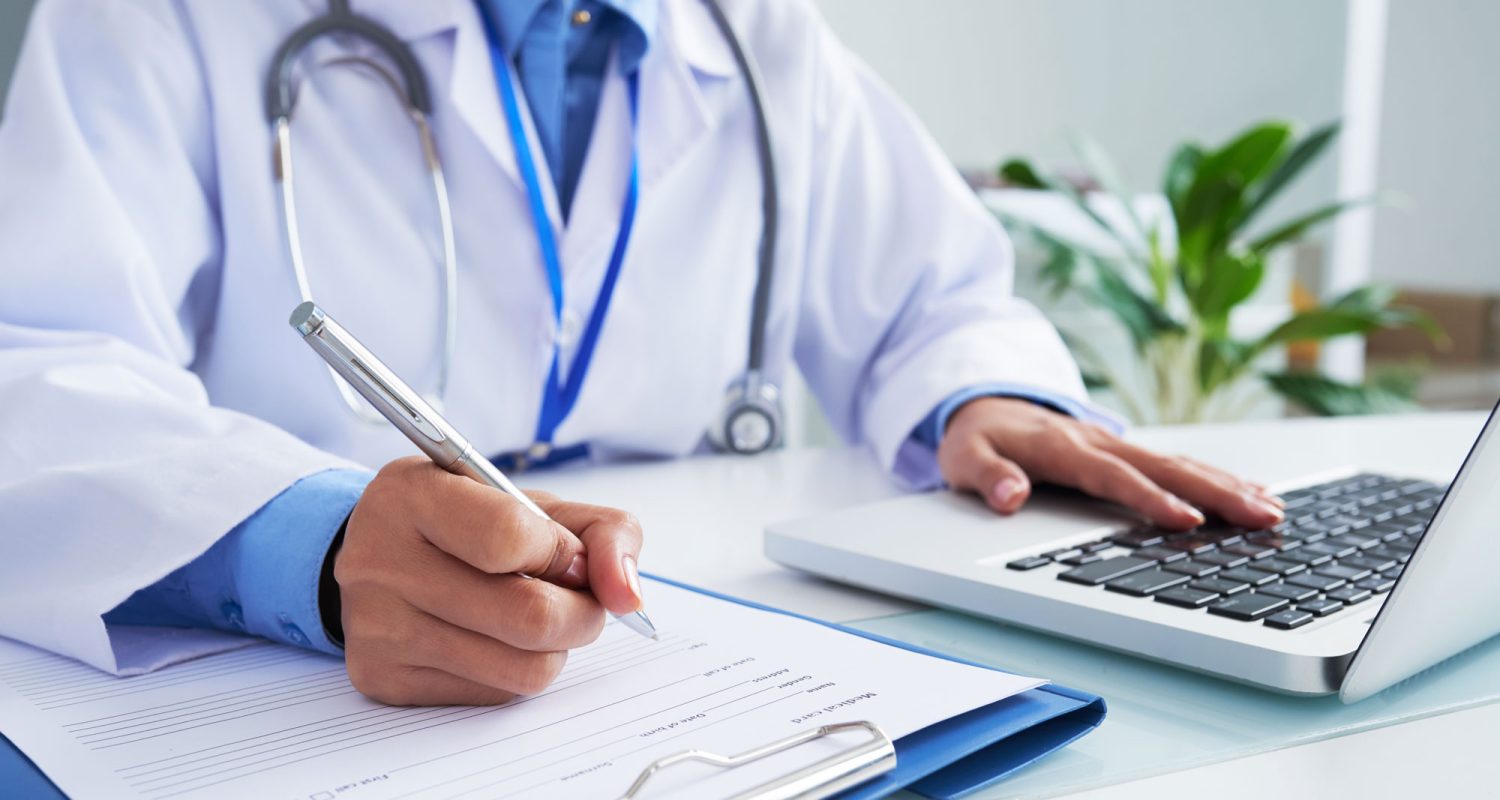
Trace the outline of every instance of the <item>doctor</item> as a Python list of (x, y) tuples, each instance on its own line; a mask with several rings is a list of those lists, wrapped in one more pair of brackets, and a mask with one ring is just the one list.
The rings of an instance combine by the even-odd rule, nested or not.
[[(713, 439), (764, 439), (765, 429), (725, 429), (725, 395), (774, 411), (773, 386), (797, 365), (838, 431), (914, 487), (947, 483), (979, 493), (1000, 514), (1018, 510), (1036, 480), (1076, 486), (1174, 527), (1191, 527), (1206, 509), (1246, 526), (1272, 525), (1282, 514), (1264, 490), (1204, 465), (1149, 453), (1115, 438), (1110, 421), (1089, 408), (1070, 357), (1045, 319), (1012, 295), (1010, 245), (905, 106), (834, 38), (806, 0), (721, 0), (757, 75), (773, 160), (758, 157), (757, 115), (747, 72), (703, 0), (354, 0), (353, 7), (325, 0), (41, 0), (34, 13), (0, 128), (0, 633), (127, 675), (228, 646), (242, 632), (345, 655), (354, 685), (377, 699), (401, 703), (489, 703), (541, 688), (611, 612), (638, 609), (639, 527), (628, 513), (541, 496), (558, 525), (541, 523), (507, 497), (408, 457), (412, 446), (392, 428), (368, 424), (286, 326), (287, 312), (311, 293), (410, 382), (430, 392), (479, 447), (511, 467), (707, 452)], [(294, 122), (276, 150), (264, 86), (289, 35), (328, 12), (374, 22), (389, 36), (316, 36), (288, 59), (282, 87)], [(447, 185), (438, 193), (405, 103), (425, 112)], [(763, 279), (757, 249), (769, 241), (773, 279)], [(765, 320), (751, 318), (758, 286), (765, 290)]]

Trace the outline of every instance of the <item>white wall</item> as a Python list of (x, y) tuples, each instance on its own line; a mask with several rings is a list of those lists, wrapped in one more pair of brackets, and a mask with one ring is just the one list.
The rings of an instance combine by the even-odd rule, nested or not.
[(1491, 0), (1390, 0), (1386, 74), (1379, 161), (1380, 185), (1409, 196), (1411, 206), (1377, 211), (1373, 266), (1376, 277), (1409, 286), (1500, 293), (1500, 96), (1495, 85), (1500, 78), (1500, 4)]
[[(955, 162), (964, 167), (991, 166), (1013, 153), (1064, 160), (1069, 156), (1064, 137), (1069, 130), (1087, 131), (1112, 154), (1134, 189), (1154, 189), (1171, 148), (1187, 137), (1216, 143), (1253, 121), (1276, 116), (1315, 125), (1338, 116), (1341, 100), (1345, 8), (1342, 0), (1010, 0), (816, 0), (819, 7), (848, 46), (871, 64), (917, 112)], [(1330, 156), (1289, 193), (1279, 213), (1307, 206), (1332, 196), (1336, 166)]]

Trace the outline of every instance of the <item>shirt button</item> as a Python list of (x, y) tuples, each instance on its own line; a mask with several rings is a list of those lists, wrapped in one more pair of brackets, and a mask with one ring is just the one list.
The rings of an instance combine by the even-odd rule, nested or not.
[(573, 25), (580, 26), (588, 24), (592, 18), (592, 14), (587, 10), (581, 9), (574, 12), (571, 18)]
[(579, 316), (571, 310), (564, 310), (558, 325), (556, 340), (559, 347), (565, 349), (572, 348), (578, 341), (582, 328), (582, 322)]
[(229, 625), (235, 629), (240, 630), (244, 630), (245, 626), (243, 615), (243, 611), (240, 605), (232, 600), (228, 600), (221, 604), (221, 613)]
[(309, 644), (309, 640), (297, 625), (289, 623), (283, 625), (283, 632), (287, 640), (295, 645), (306, 646)]

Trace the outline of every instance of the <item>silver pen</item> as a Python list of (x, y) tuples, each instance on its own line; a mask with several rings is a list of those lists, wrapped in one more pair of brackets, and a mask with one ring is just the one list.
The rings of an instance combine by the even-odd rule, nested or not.
[[(447, 471), (464, 476), (504, 492), (544, 519), (551, 518), (486, 458), (478, 453), (468, 441), (415, 392), (332, 318), (313, 302), (302, 302), (292, 313), (289, 324), (302, 335), (305, 342), (339, 375), (434, 462)], [(655, 627), (642, 610), (615, 617), (628, 628), (648, 638), (657, 639)]]

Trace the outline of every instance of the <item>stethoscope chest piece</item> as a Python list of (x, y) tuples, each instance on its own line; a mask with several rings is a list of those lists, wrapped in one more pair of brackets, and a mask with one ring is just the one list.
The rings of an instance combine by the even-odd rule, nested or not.
[(710, 441), (718, 449), (725, 452), (743, 455), (757, 454), (781, 446), (784, 435), (784, 415), (779, 391), (775, 384), (763, 379), (759, 372), (749, 372), (730, 386), (717, 424), (710, 429)]

